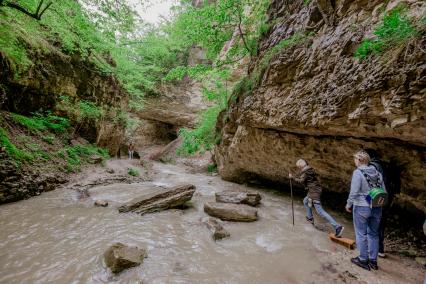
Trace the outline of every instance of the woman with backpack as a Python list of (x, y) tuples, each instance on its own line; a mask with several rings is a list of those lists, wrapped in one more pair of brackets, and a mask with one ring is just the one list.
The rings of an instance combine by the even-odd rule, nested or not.
[(356, 242), (360, 255), (351, 259), (351, 262), (367, 270), (373, 269), (378, 270), (377, 260), (379, 245), (379, 229), (382, 212), (382, 207), (386, 201), (386, 193), (382, 175), (378, 172), (374, 166), (369, 165), (370, 157), (366, 151), (362, 150), (354, 153), (354, 162), (357, 168), (353, 172), (350, 192), (346, 206), (346, 210), (353, 213), (353, 218), (356, 237)]

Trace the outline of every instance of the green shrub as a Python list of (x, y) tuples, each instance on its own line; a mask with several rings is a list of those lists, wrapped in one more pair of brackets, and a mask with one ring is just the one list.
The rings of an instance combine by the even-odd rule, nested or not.
[(109, 157), (108, 151), (97, 146), (88, 144), (89, 145), (78, 145), (66, 147), (66, 148), (57, 152), (57, 156), (64, 159), (67, 163), (67, 170), (71, 172), (75, 172), (80, 170), (80, 166), (85, 162), (87, 162), (91, 155), (99, 155), (105, 159), (108, 159)]
[(133, 168), (129, 168), (128, 170), (128, 174), (131, 176), (138, 177), (140, 174), (138, 170)]
[(391, 11), (384, 16), (380, 25), (375, 29), (373, 33), (376, 37), (373, 39), (365, 39), (360, 45), (355, 52), (355, 57), (361, 60), (371, 54), (378, 54), (392, 47), (403, 43), (417, 34), (416, 30), (408, 17), (404, 14), (402, 9), (398, 8)]
[(74, 122), (80, 124), (85, 122), (88, 120), (97, 120), (101, 118), (105, 113), (104, 109), (100, 106), (95, 104), (95, 103), (83, 100), (77, 101), (72, 101), (70, 97), (66, 96), (60, 96), (59, 101), (56, 106), (58, 110), (65, 112), (68, 117)]
[(177, 150), (178, 155), (190, 155), (194, 154), (199, 151), (206, 151), (211, 149), (215, 143), (216, 137), (216, 133), (215, 128), (217, 117), (222, 109), (218, 104), (209, 108), (201, 114), (201, 120), (197, 125), (195, 129), (187, 129), (185, 128), (180, 130), (179, 134), (183, 139), (182, 143)]
[(14, 122), (19, 124), (27, 128), (31, 133), (35, 133), (42, 132), (48, 130), (52, 130), (56, 132), (64, 132), (68, 129), (69, 125), (68, 119), (50, 114), (50, 113), (43, 115), (39, 113), (35, 113), (33, 117), (27, 117), (22, 115), (16, 114), (12, 114), (11, 117)]
[(79, 110), (82, 117), (82, 118), (93, 119), (95, 120), (103, 116), (104, 112), (102, 108), (94, 103), (82, 100), (79, 103)]
[(42, 136), (41, 139), (45, 142), (49, 144), (53, 144), (53, 143), (55, 140), (55, 136), (51, 135), (45, 135), (47, 136)]
[(37, 158), (41, 158), (45, 160), (50, 160), (51, 158), (50, 154), (43, 150), (39, 144), (35, 143), (26, 143), (25, 145), (27, 149), (31, 152), (32, 156), (36, 159)]
[(212, 173), (217, 171), (217, 165), (215, 164), (209, 164), (207, 167), (207, 171), (210, 173)]
[(33, 155), (25, 151), (19, 149), (10, 141), (6, 131), (2, 128), (0, 128), (0, 145), (6, 149), (6, 153), (13, 159), (19, 162), (32, 162), (34, 159)]

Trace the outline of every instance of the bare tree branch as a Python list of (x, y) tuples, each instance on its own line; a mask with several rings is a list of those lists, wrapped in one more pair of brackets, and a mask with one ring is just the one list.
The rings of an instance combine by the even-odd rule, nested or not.
[(4, 1), (5, 0), (0, 0), (0, 7), (7, 7), (15, 9), (37, 20), (41, 20), (42, 15), (46, 12), (46, 10), (54, 3), (50, 1), (42, 10), (42, 6), (44, 2), (44, 0), (40, 0), (35, 13), (30, 12), (30, 11), (23, 7), (18, 4), (11, 2), (7, 2), (3, 3)]
[(238, 25), (239, 32), (240, 36), (243, 41), (244, 46), (249, 53), (250, 55), (251, 58), (252, 56), (252, 51), (249, 47), (244, 36), (244, 34), (242, 30), (241, 23), (242, 25), (242, 18), (240, 13), (238, 13), (239, 22)]
[(44, 1), (45, 0), (41, 0), (38, 5), (36, 10), (35, 15), (38, 15), (42, 5)]
[(54, 2), (49, 2), (45, 7), (40, 13), (38, 16), (40, 20), (42, 16), (45, 12), (53, 3)]

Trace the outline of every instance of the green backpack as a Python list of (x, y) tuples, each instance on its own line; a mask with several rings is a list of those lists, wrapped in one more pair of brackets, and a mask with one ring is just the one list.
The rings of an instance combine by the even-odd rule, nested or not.
[(367, 181), (370, 187), (370, 191), (366, 197), (366, 201), (369, 203), (370, 207), (382, 207), (386, 205), (388, 201), (388, 195), (386, 191), (382, 186), (383, 182), (381, 177), (374, 182), (371, 180), (370, 176), (366, 174), (363, 170), (360, 169), (361, 173), (363, 174)]

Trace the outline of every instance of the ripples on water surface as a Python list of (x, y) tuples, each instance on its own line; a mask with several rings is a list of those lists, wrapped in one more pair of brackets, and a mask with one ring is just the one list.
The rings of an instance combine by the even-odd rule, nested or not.
[[(313, 282), (312, 275), (321, 270), (319, 256), (336, 249), (321, 232), (316, 231), (304, 221), (304, 212), (300, 202), (296, 202), (296, 228), (291, 227), (290, 200), (286, 197), (262, 190), (263, 201), (259, 209), (259, 221), (252, 223), (225, 223), (225, 227), (231, 234), (230, 238), (215, 243), (211, 238), (211, 234), (200, 220), (204, 216), (203, 203), (214, 199), (214, 192), (243, 186), (225, 182), (216, 177), (188, 173), (176, 166), (155, 164), (158, 173), (154, 182), (137, 184), (119, 184), (97, 187), (90, 190), (93, 199), (105, 199), (111, 201), (108, 208), (93, 207), (93, 200), (77, 201), (75, 191), (61, 188), (21, 202), (0, 206), (0, 283), (138, 283), (142, 281), (146, 283), (297, 283)], [(193, 183), (198, 187), (192, 202), (192, 207), (184, 211), (172, 210), (141, 216), (131, 213), (119, 214), (116, 208), (119, 204), (133, 198), (151, 186), (169, 186), (186, 182)], [(125, 271), (115, 277), (109, 274), (103, 262), (103, 253), (114, 241), (147, 248), (148, 256), (141, 266)]]

